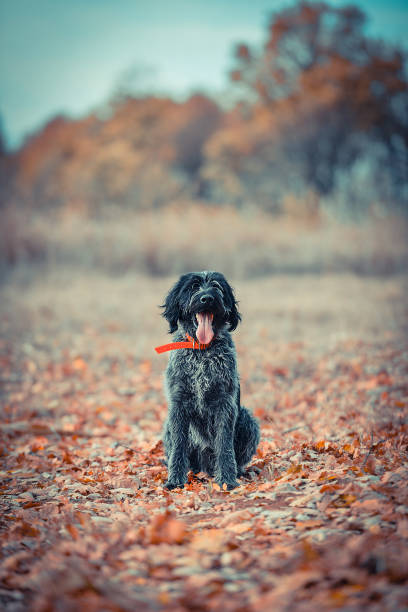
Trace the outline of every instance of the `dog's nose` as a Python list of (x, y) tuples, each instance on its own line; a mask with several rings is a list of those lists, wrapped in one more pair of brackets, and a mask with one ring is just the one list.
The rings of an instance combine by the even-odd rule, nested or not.
[(205, 294), (200, 297), (200, 302), (203, 304), (209, 305), (213, 303), (214, 300), (213, 296), (209, 295), (210, 294)]

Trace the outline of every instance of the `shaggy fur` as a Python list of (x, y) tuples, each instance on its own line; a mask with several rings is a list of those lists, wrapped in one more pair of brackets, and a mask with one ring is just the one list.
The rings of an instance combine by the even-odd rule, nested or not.
[(259, 424), (246, 408), (240, 405), (240, 389), (235, 348), (230, 334), (237, 326), (241, 319), (232, 290), (222, 274), (214, 272), (184, 274), (170, 291), (165, 301), (163, 315), (169, 323), (171, 333), (177, 332), (173, 340), (180, 341), (186, 340), (186, 333), (197, 340), (197, 313), (209, 312), (213, 315), (212, 326), (214, 336), (208, 348), (202, 350), (178, 349), (171, 352), (166, 373), (166, 388), (169, 408), (163, 436), (168, 472), (167, 488), (183, 487), (187, 480), (187, 474), (190, 469), (196, 473), (202, 471), (215, 478), (220, 487), (226, 484), (228, 490), (238, 486), (237, 478), (243, 474), (244, 468), (256, 451), (260, 437)]

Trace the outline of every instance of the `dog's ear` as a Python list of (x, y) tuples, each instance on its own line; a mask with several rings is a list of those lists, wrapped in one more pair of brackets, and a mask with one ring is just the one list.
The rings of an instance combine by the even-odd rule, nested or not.
[(235, 330), (241, 320), (241, 316), (237, 308), (238, 303), (235, 298), (233, 290), (224, 277), (222, 283), (224, 292), (225, 300), (228, 311), (228, 321), (230, 325), (229, 331)]
[(180, 308), (179, 298), (181, 290), (185, 282), (185, 276), (184, 274), (170, 290), (167, 296), (163, 305), (160, 307), (164, 309), (162, 316), (168, 321), (169, 325), (169, 333), (172, 333), (176, 331), (178, 327), (178, 322), (180, 318), (181, 313)]

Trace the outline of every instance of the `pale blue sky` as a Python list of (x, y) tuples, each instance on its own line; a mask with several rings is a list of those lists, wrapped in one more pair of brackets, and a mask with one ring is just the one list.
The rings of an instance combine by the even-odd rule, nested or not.
[[(24, 137), (58, 112), (79, 117), (109, 98), (121, 74), (133, 65), (144, 67), (140, 84), (159, 92), (181, 97), (199, 89), (219, 94), (227, 86), (233, 46), (237, 42), (262, 43), (269, 13), (294, 3), (287, 0), (15, 0), (0, 0), (0, 114), (9, 146), (18, 146)], [(408, 0), (359, 0), (354, 3), (364, 9), (369, 17), (368, 32), (395, 42), (403, 42), (408, 30)], [(330, 0), (333, 5), (345, 4), (336, 0)]]

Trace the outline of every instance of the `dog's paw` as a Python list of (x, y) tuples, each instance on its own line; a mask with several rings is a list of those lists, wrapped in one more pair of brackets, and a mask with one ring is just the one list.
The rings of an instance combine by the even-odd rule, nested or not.
[(164, 487), (170, 490), (177, 488), (184, 488), (184, 483), (180, 482), (167, 481), (164, 485)]
[(239, 484), (236, 480), (232, 480), (230, 481), (226, 481), (220, 482), (222, 481), (217, 481), (217, 483), (221, 489), (221, 490), (225, 489), (225, 485), (226, 486), (226, 490), (231, 490), (240, 486), (240, 482)]

